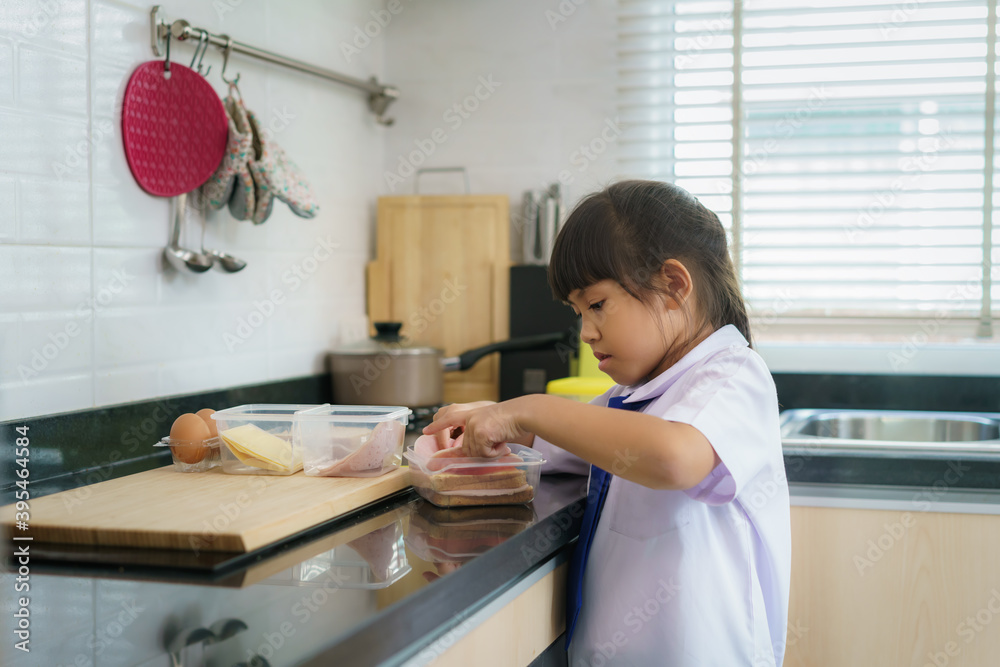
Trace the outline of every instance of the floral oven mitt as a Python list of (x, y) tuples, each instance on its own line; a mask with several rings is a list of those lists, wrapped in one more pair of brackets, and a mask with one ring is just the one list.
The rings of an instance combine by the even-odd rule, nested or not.
[(253, 222), (259, 224), (265, 221), (272, 211), (274, 197), (288, 204), (294, 214), (304, 218), (313, 218), (319, 209), (311, 188), (295, 164), (287, 156), (282, 148), (263, 133), (260, 128), (260, 123), (254, 114), (248, 109), (247, 113), (253, 133), (253, 155), (248, 164), (255, 186), (255, 206), (253, 214)]

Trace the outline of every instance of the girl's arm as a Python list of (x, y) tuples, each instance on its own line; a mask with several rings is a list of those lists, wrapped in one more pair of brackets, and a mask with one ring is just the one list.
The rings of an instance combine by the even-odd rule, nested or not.
[(529, 443), (536, 435), (626, 480), (657, 489), (689, 489), (702, 481), (720, 461), (706, 437), (692, 426), (632, 411), (590, 405), (555, 396), (539, 394), (525, 396), (472, 410), (440, 412), (423, 432), (433, 433), (449, 427), (464, 426), (463, 450), (470, 456), (492, 456), (507, 442)]

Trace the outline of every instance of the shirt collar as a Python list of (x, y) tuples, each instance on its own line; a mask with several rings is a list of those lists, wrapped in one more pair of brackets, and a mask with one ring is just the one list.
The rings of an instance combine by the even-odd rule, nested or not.
[(619, 395), (631, 392), (624, 402), (628, 403), (656, 398), (662, 394), (682, 375), (698, 363), (711, 355), (726, 349), (737, 347), (746, 347), (750, 345), (734, 324), (728, 324), (714, 332), (690, 351), (673, 365), (654, 378), (643, 384), (624, 387), (611, 395)]

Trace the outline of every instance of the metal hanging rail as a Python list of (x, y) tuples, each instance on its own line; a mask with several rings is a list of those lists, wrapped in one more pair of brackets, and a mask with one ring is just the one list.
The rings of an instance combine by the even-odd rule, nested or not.
[(163, 17), (160, 5), (154, 5), (150, 12), (151, 24), (151, 44), (154, 55), (161, 58), (165, 53), (166, 41), (169, 35), (180, 41), (201, 38), (211, 45), (311, 74), (367, 92), (370, 110), (375, 114), (378, 122), (387, 126), (393, 124), (393, 119), (384, 117), (388, 107), (398, 96), (398, 89), (392, 86), (380, 84), (375, 77), (366, 81), (290, 58), (234, 40), (224, 34), (214, 34), (206, 30), (193, 26), (187, 21), (180, 18), (169, 24)]

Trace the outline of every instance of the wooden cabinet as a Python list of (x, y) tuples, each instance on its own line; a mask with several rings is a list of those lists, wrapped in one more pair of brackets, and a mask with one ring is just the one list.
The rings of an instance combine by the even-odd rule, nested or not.
[[(402, 333), (411, 339), (443, 349), (447, 357), (509, 337), (508, 304), (510, 255), (509, 248), (509, 202), (505, 195), (465, 195), (461, 196), (407, 196), (383, 197), (378, 200), (377, 218), (376, 259), (368, 265), (368, 313), (371, 321), (398, 321), (403, 323)], [(497, 400), (499, 395), (499, 358), (496, 353), (480, 361), (469, 371), (448, 373), (445, 378), (444, 398), (446, 402), (484, 400)]]
[(920, 511), (921, 502), (914, 502), (911, 512), (792, 506), (793, 559), (786, 667), (856, 667), (860, 665), (962, 667), (1000, 665), (1000, 515), (943, 513)]

